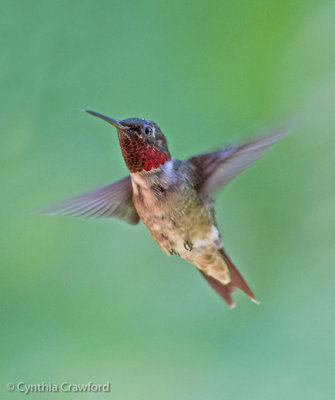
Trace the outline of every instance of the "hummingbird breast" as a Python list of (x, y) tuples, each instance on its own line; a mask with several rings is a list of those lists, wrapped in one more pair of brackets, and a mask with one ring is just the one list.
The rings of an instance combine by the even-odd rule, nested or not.
[(211, 200), (206, 201), (200, 198), (194, 186), (188, 172), (187, 165), (183, 162), (172, 158), (157, 172), (131, 174), (133, 190), (133, 202), (140, 217), (154, 239), (165, 252), (171, 255), (175, 254), (194, 264), (203, 271), (213, 276), (224, 284), (229, 283), (230, 279), (228, 269), (219, 252), (222, 247), (221, 237), (217, 229)]

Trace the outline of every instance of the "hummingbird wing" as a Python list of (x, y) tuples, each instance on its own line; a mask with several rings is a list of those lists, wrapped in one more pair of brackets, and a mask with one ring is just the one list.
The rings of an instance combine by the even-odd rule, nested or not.
[(237, 146), (228, 148), (224, 148), (220, 150), (208, 153), (197, 155), (188, 160), (195, 169), (197, 181), (198, 193), (209, 194), (226, 185), (237, 176), (243, 172), (247, 168), (255, 161), (273, 144), (278, 141), (291, 132), (291, 129), (281, 129), (271, 135)]
[(34, 211), (35, 212), (47, 215), (66, 215), (78, 217), (83, 217), (100, 218), (105, 217), (107, 218), (116, 217), (124, 220), (131, 224), (137, 224), (140, 220), (132, 200), (133, 193), (130, 175), (118, 181), (95, 190), (45, 207)]

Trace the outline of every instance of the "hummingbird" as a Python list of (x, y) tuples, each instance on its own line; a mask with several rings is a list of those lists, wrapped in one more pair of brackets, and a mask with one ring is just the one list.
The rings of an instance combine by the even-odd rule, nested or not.
[(124, 161), (129, 171), (129, 175), (118, 181), (90, 192), (45, 207), (36, 211), (48, 215), (66, 215), (78, 217), (105, 218), (116, 217), (134, 225), (142, 221), (155, 241), (169, 255), (176, 255), (188, 261), (196, 267), (211, 286), (232, 309), (235, 305), (232, 295), (236, 287), (244, 292), (253, 302), (258, 303), (254, 294), (225, 251), (215, 217), (214, 202), (211, 195), (217, 190), (225, 186), (255, 161), (273, 144), (289, 133), (288, 129), (279, 129), (270, 135), (236, 146), (230, 146), (214, 151), (196, 155), (186, 160), (181, 160), (171, 157), (166, 138), (158, 125), (153, 121), (137, 118), (117, 120), (90, 110), (82, 110), (103, 120), (115, 127)]

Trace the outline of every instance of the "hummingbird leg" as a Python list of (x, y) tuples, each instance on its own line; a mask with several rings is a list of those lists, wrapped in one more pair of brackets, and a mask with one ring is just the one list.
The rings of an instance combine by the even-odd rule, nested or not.
[(184, 242), (184, 246), (185, 250), (190, 251), (194, 250), (193, 249), (193, 243), (187, 240)]
[(181, 255), (172, 248), (169, 250), (170, 255), (175, 255), (179, 256)]
[[(161, 232), (161, 237), (164, 241), (166, 245), (166, 247), (165, 251), (169, 253), (171, 255), (176, 255), (180, 256), (180, 255), (173, 247), (173, 243), (171, 243), (169, 239), (164, 232)], [(161, 244), (160, 244), (161, 246), (163, 245)]]

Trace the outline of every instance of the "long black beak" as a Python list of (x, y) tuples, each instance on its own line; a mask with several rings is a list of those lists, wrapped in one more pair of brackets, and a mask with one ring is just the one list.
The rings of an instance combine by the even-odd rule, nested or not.
[(128, 130), (128, 127), (126, 126), (121, 125), (120, 122), (114, 119), (103, 115), (94, 111), (88, 110), (82, 110), (105, 121), (111, 124), (116, 128), (122, 130)]

